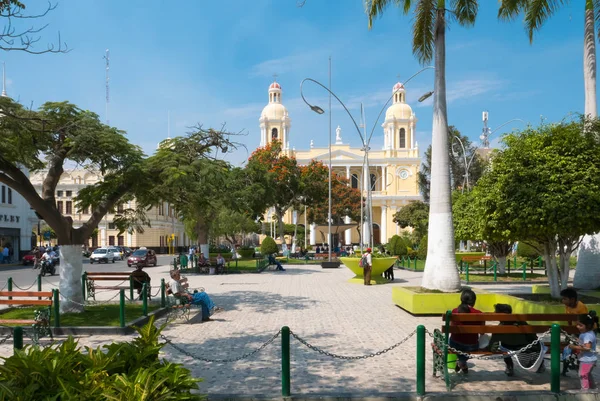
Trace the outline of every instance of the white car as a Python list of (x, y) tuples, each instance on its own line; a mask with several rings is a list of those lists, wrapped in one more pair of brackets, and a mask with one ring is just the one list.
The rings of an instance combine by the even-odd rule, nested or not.
[(107, 263), (111, 260), (113, 264), (114, 262), (119, 259), (119, 255), (118, 251), (114, 248), (96, 248), (90, 256), (90, 264), (93, 264), (95, 262), (101, 263), (102, 262)]

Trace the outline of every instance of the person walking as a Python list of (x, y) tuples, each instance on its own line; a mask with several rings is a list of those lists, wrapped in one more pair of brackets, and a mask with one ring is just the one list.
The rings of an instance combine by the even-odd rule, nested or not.
[(366, 251), (365, 255), (363, 255), (363, 259), (364, 279), (364, 285), (371, 285), (371, 281), (372, 261), (371, 248), (367, 248)]

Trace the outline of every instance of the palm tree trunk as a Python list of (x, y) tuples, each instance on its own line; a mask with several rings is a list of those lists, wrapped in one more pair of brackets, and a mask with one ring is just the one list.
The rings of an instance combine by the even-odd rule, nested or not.
[[(584, 35), (584, 58), (583, 62), (585, 95), (585, 116), (594, 118), (597, 118), (596, 89), (596, 61), (595, 12), (593, 5), (594, 0), (586, 0)], [(574, 278), (574, 287), (584, 289), (594, 289), (600, 287), (600, 232), (593, 235), (585, 235), (581, 243), (578, 252), (577, 266)]]
[(448, 135), (445, 74), (445, 11), (442, 7), (437, 12), (435, 31), (435, 77), (433, 115), (431, 175), (428, 249), (422, 284), (424, 288), (450, 292), (459, 290), (461, 285), (455, 259), (454, 238), (450, 189), (450, 164), (448, 148)]

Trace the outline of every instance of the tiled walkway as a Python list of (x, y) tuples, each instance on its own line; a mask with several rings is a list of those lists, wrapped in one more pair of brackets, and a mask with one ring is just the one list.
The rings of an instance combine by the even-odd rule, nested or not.
[[(242, 274), (222, 276), (189, 276), (191, 287), (203, 287), (224, 311), (213, 316), (213, 321), (203, 323), (196, 317), (190, 325), (182, 321), (169, 326), (163, 333), (172, 341), (195, 355), (210, 359), (230, 359), (251, 351), (262, 344), (286, 325), (295, 333), (315, 346), (336, 354), (353, 356), (373, 353), (393, 345), (412, 333), (420, 323), (431, 331), (442, 323), (440, 317), (415, 317), (394, 305), (391, 299), (391, 288), (402, 285), (419, 285), (420, 273), (397, 270), (395, 283), (367, 287), (346, 282), (352, 275), (348, 269), (322, 269), (318, 266), (288, 266), (286, 272), (264, 272), (260, 274)], [(414, 337), (401, 346), (378, 357), (361, 360), (334, 359), (311, 350), (291, 338), (292, 365), (292, 393), (373, 395), (415, 390), (415, 374), (416, 341)], [(185, 364), (195, 376), (205, 379), (200, 385), (202, 392), (212, 394), (277, 395), (281, 392), (280, 338), (251, 358), (229, 363), (208, 363), (186, 356), (169, 346), (164, 347), (164, 357)], [(533, 389), (549, 390), (549, 370), (542, 375), (518, 371), (515, 377), (507, 378), (503, 372), (502, 360), (473, 362), (468, 377), (455, 376), (456, 390), (516, 391)], [(427, 348), (427, 391), (446, 391), (442, 379), (431, 378), (431, 351)], [(114, 340), (113, 336), (82, 337), (82, 344), (96, 345)], [(168, 276), (167, 267), (151, 270), (154, 283)], [(577, 376), (573, 371), (570, 378), (562, 381), (563, 388), (578, 388)], [(1, 355), (12, 353), (10, 346), (4, 345), (0, 348)]]

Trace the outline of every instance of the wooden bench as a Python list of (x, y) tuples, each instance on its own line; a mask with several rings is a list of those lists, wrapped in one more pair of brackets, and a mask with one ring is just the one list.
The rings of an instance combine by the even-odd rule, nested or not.
[(468, 255), (470, 256), (465, 256), (461, 257), (461, 261), (469, 263), (472, 262), (489, 261), (493, 258), (492, 257), (488, 255), (489, 256), (483, 255), (484, 256), (476, 255)]
[[(170, 288), (169, 283), (166, 283), (167, 303), (167, 307), (171, 309), (169, 309), (169, 316), (173, 315), (175, 319), (180, 318), (184, 318), (188, 323), (190, 319), (191, 303), (186, 300), (181, 300), (181, 297), (174, 296)], [(189, 289), (189, 285), (187, 277), (184, 277), (179, 280), (185, 290)]]
[(35, 342), (41, 337), (48, 335), (53, 336), (50, 328), (51, 312), (53, 292), (37, 291), (0, 291), (0, 304), (12, 306), (39, 306), (46, 307), (34, 311), (33, 315), (33, 319), (3, 319), (0, 314), (0, 324), (21, 325), (33, 325), (33, 337)]
[(225, 262), (224, 266), (223, 267), (221, 271), (217, 266), (216, 257), (214, 257), (209, 259), (210, 268), (211, 267), (215, 266), (216, 270), (216, 274), (225, 274), (230, 266), (231, 258), (224, 258)]
[[(133, 283), (131, 281), (131, 272), (86, 272), (84, 276), (86, 281), (86, 300), (91, 298), (95, 300), (95, 294), (96, 290), (115, 290), (126, 289), (131, 291)], [(97, 285), (95, 281), (120, 281), (119, 285)], [(121, 285), (123, 282), (127, 282), (127, 285)]]
[[(447, 345), (450, 334), (538, 334), (547, 332), (553, 323), (561, 323), (561, 329), (572, 335), (579, 334), (575, 325), (578, 319), (578, 315), (568, 314), (521, 314), (487, 313), (478, 314), (472, 313), (453, 313), (449, 311), (441, 317), (444, 323), (440, 329), (434, 329), (432, 348), (433, 354), (433, 376), (436, 376), (438, 372), (444, 375), (447, 389), (450, 390), (451, 385), (447, 365), (447, 360), (449, 352)], [(486, 322), (526, 322), (528, 325), (486, 325)], [(502, 351), (494, 352), (482, 350), (468, 352), (473, 355), (483, 355), (502, 354)], [(562, 348), (568, 343), (560, 343)], [(528, 324), (534, 321), (538, 324)], [(467, 323), (466, 326), (460, 323)], [(451, 324), (453, 322), (459, 324)]]

